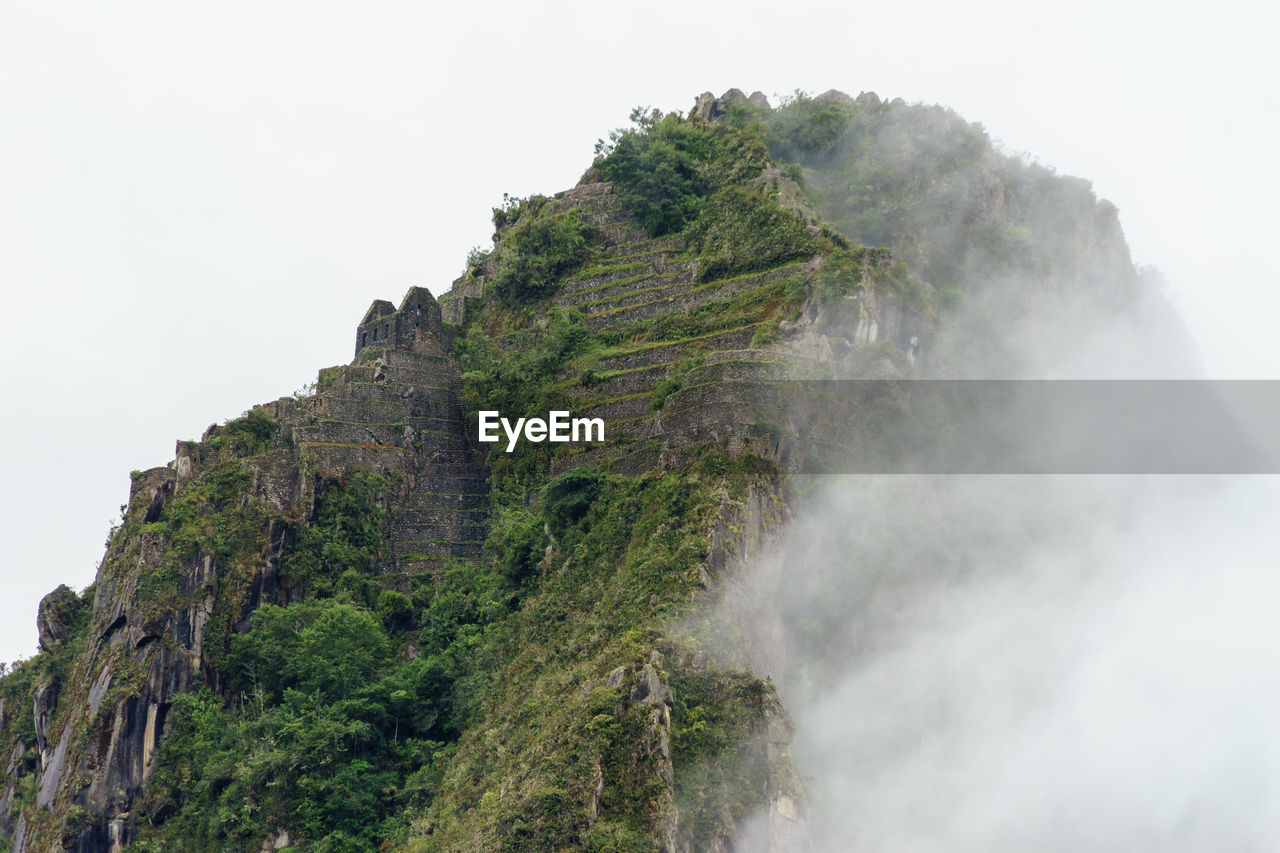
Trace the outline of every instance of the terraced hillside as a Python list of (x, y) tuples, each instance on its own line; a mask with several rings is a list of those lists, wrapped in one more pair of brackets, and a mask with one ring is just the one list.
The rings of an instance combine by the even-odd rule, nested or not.
[[(704, 258), (690, 251), (679, 236), (650, 238), (609, 181), (586, 182), (549, 199), (531, 216), (549, 218), (572, 211), (593, 229), (597, 241), (589, 262), (562, 278), (545, 304), (580, 318), (589, 338), (558, 364), (551, 380), (576, 417), (604, 418), (606, 443), (551, 449), (551, 472), (557, 474), (588, 464), (633, 473), (688, 459), (691, 448), (769, 451), (757, 442), (739, 407), (688, 406), (698, 387), (709, 384), (728, 389), (746, 404), (757, 390), (753, 382), (838, 375), (839, 366), (829, 353), (832, 338), (847, 351), (879, 341), (913, 359), (924, 350), (932, 325), (928, 311), (913, 311), (892, 294), (877, 294), (877, 281), (884, 274), (887, 254), (855, 269), (831, 272), (828, 278), (839, 278), (837, 294), (853, 323), (832, 326), (820, 337), (802, 335), (825, 307), (811, 296), (825, 257), (838, 243), (814, 242), (814, 253), (759, 269), (708, 278)], [(496, 250), (484, 264), (439, 299), (446, 317), (463, 322), (468, 301), (482, 327), (495, 318), (513, 320), (503, 306), (481, 296), (503, 250), (500, 234)], [(512, 350), (528, 345), (522, 334), (531, 323), (517, 321), (489, 339)], [(815, 339), (827, 347), (827, 352), (805, 350)], [(528, 214), (511, 226), (528, 225)]]

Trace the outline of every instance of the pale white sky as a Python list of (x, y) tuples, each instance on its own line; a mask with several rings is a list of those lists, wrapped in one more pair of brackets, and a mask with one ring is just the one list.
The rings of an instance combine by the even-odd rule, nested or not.
[(313, 381), (318, 368), (350, 360), (353, 326), (373, 298), (399, 299), (412, 284), (445, 291), (472, 245), (489, 243), (489, 210), (502, 196), (565, 190), (589, 164), (594, 143), (639, 104), (686, 111), (698, 92), (736, 87), (770, 94), (833, 88), (950, 105), (1013, 149), (1093, 181), (1097, 192), (1117, 204), (1137, 262), (1162, 268), (1215, 376), (1280, 378), (1276, 243), (1280, 137), (1275, 7), (1261, 2), (887, 3), (505, 3), (434, 9), (420, 3), (70, 3), (0, 1), (0, 307), (6, 320), (0, 346), (0, 661), (34, 652), (36, 603), (60, 582), (81, 588), (91, 581), (107, 530), (127, 497), (128, 471), (167, 463), (176, 440)]

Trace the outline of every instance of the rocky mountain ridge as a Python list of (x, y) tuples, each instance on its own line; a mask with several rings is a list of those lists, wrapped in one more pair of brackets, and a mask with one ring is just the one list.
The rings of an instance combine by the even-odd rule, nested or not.
[[(785, 475), (811, 431), (771, 391), (778, 379), (945, 375), (956, 358), (946, 335), (955, 291), (983, 292), (965, 277), (987, 270), (991, 292), (1032, 270), (1047, 290), (1088, 281), (1102, 304), (1130, 304), (1141, 289), (1111, 209), (1069, 186), (1070, 247), (1052, 239), (1020, 185), (989, 172), (951, 174), (951, 189), (897, 187), (891, 178), (903, 152), (883, 158), (882, 191), (905, 194), (892, 215), (845, 217), (833, 204), (844, 134), (888, 133), (905, 104), (832, 93), (771, 108), (761, 95), (700, 96), (689, 116), (650, 116), (616, 138), (574, 189), (495, 210), (495, 242), (440, 299), (415, 286), (398, 306), (378, 299), (357, 323), (354, 361), (320, 371), (314, 394), (269, 402), (178, 447), (172, 463), (135, 474), (123, 525), (112, 535), (95, 583), (82, 597), (62, 586), (40, 603), (40, 656), (0, 683), (0, 832), (13, 851), (234, 850), (732, 850), (752, 831), (774, 850), (804, 849), (804, 796), (788, 758), (789, 724), (770, 683), (708, 654), (685, 629), (723, 577), (771, 546), (789, 515)], [(606, 421), (604, 444), (486, 452), (474, 439), (477, 409), (543, 413), (552, 405)], [(341, 660), (356, 694), (272, 652), (345, 618), (379, 643)], [(906, 232), (938, 198), (956, 207), (977, 255), (944, 261), (936, 235)], [(352, 704), (333, 756), (279, 758), (267, 747)], [(380, 790), (364, 811), (351, 811), (318, 780), (347, 773)], [(989, 161), (964, 130), (957, 153), (927, 157), (922, 172)], [(945, 128), (931, 148), (946, 150), (957, 129), (928, 112), (924, 125)], [(307, 654), (340, 654), (345, 628)], [(200, 757), (220, 750), (229, 757), (215, 772)], [(212, 747), (215, 730), (241, 740)], [(376, 826), (369, 815), (403, 816)], [(644, 176), (670, 176), (656, 189)]]

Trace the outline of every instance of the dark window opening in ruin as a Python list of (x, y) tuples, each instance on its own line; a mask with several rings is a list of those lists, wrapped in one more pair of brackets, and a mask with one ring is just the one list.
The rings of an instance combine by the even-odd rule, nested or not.
[(375, 327), (373, 330), (373, 341), (376, 342), (378, 338), (378, 329)]
[(366, 332), (361, 335), (361, 347), (366, 346), (368, 342), (368, 333)]

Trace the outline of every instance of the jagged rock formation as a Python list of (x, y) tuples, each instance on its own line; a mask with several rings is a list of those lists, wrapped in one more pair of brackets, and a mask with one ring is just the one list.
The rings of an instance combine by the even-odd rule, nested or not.
[[(787, 520), (787, 491), (778, 478), (822, 438), (821, 425), (776, 389), (783, 379), (932, 376), (948, 367), (935, 342), (947, 315), (941, 285), (921, 277), (945, 268), (932, 243), (904, 233), (875, 242), (876, 217), (848, 216), (846, 233), (916, 255), (910, 271), (889, 249), (854, 245), (823, 224), (836, 219), (830, 149), (802, 151), (804, 168), (778, 168), (736, 119), (776, 116), (762, 94), (700, 95), (683, 129), (732, 139), (732, 176), (697, 202), (728, 217), (653, 237), (635, 211), (635, 189), (604, 180), (598, 162), (579, 185), (499, 221), (494, 250), (438, 298), (415, 286), (398, 306), (377, 299), (357, 324), (354, 361), (320, 371), (314, 395), (280, 398), (177, 448), (174, 462), (135, 475), (124, 525), (111, 539), (89, 602), (62, 586), (40, 603), (40, 657), (0, 690), (0, 831), (15, 852), (148, 850), (185, 803), (153, 785), (159, 755), (175, 731), (175, 708), (202, 685), (241, 714), (253, 699), (231, 673), (233, 638), (253, 634), (257, 612), (307, 601), (332, 562), (388, 594), (384, 623), (399, 634), (398, 659), (414, 660), (432, 643), (479, 661), (459, 683), (483, 698), (461, 731), (421, 723), (445, 765), (414, 784), (435, 799), (392, 802), (408, 814), (397, 849), (584, 849), (724, 850), (750, 841), (778, 851), (804, 850), (804, 797), (787, 756), (790, 726), (771, 685), (750, 675), (750, 664), (772, 653), (765, 626), (741, 636), (738, 660), (712, 660), (670, 622), (768, 548)], [(509, 458), (476, 444), (476, 415), (490, 379), (514, 376), (545, 394), (518, 403), (556, 399), (605, 424), (605, 442), (542, 448)], [(1118, 299), (1132, 299), (1136, 281), (1113, 212), (1072, 188), (1081, 212), (1064, 246), (1016, 255), (1023, 267), (1061, 256), (1073, 282), (1122, 281)], [(538, 227), (575, 229), (590, 250), (544, 294), (513, 305), (509, 295), (520, 235)], [(959, 220), (1000, 240), (1027, 229), (1025, 187), (987, 170), (963, 189)], [(377, 528), (380, 548), (346, 539), (315, 544), (325, 507), (355, 477), (373, 497), (358, 511)], [(903, 105), (832, 91), (799, 106), (843, 118), (852, 133)], [(754, 229), (776, 227), (799, 247), (768, 264), (741, 257)], [(256, 823), (244, 849), (309, 849), (299, 826)], [(459, 565), (472, 566), (500, 591), (479, 603), (446, 588)], [(586, 497), (552, 513), (544, 483), (560, 474), (602, 471), (568, 483)], [(521, 351), (556, 336), (552, 322), (568, 327), (563, 346), (530, 366)], [(474, 621), (438, 627), (425, 608), (453, 592), (448, 607)], [(419, 613), (399, 613), (395, 594), (416, 592)], [(770, 143), (777, 152), (810, 144), (813, 133)], [(635, 626), (608, 621), (614, 613), (633, 614)], [(601, 506), (596, 494), (610, 487), (615, 506)], [(481, 638), (504, 637), (488, 658)]]
[(39, 602), (37, 624), (40, 650), (50, 651), (57, 647), (67, 636), (67, 612), (74, 607), (77, 600), (74, 591), (65, 585), (61, 585)]

